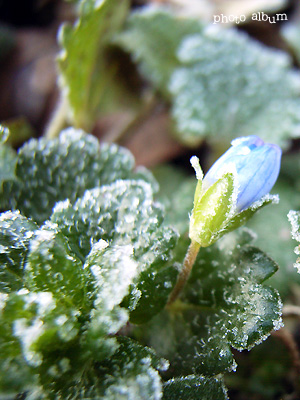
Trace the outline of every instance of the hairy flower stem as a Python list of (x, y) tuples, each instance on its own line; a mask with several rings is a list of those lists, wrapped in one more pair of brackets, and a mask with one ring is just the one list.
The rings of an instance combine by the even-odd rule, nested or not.
[(193, 266), (197, 256), (200, 249), (200, 245), (196, 242), (192, 241), (187, 251), (183, 264), (181, 272), (179, 274), (176, 285), (171, 293), (168, 301), (168, 305), (172, 304), (177, 298), (183, 289), (190, 275)]

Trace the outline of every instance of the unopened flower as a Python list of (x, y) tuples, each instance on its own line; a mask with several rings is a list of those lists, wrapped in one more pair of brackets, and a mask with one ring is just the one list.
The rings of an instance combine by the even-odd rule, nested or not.
[(248, 208), (251, 204), (260, 199), (270, 191), (274, 185), (279, 175), (281, 159), (281, 151), (280, 147), (274, 144), (264, 143), (264, 141), (256, 136), (240, 137), (232, 141), (232, 145), (213, 165), (205, 176), (203, 182), (203, 187), (209, 187), (224, 175), (224, 171), (231, 166), (236, 170), (237, 188), (237, 210), (242, 210)]
[(198, 182), (195, 194), (193, 211), (190, 223), (190, 238), (194, 241), (205, 247), (213, 243), (223, 234), (240, 226), (247, 220), (260, 208), (277, 199), (268, 194), (277, 180), (280, 168), (281, 156), (281, 149), (276, 145), (266, 143), (256, 136), (240, 137), (234, 140), (231, 147), (215, 162), (203, 179), (203, 175), (197, 157), (192, 157), (191, 162), (195, 169)]

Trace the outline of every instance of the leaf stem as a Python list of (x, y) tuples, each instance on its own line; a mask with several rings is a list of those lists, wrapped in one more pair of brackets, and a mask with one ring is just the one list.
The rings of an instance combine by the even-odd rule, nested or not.
[(176, 285), (171, 293), (168, 301), (168, 305), (172, 304), (177, 298), (183, 289), (190, 275), (193, 266), (197, 256), (200, 249), (200, 244), (194, 241), (192, 241), (188, 249), (184, 259), (182, 269), (179, 274)]
[(58, 137), (62, 129), (67, 126), (67, 125), (68, 103), (66, 97), (62, 96), (57, 105), (47, 125), (44, 135), (46, 138), (51, 139)]

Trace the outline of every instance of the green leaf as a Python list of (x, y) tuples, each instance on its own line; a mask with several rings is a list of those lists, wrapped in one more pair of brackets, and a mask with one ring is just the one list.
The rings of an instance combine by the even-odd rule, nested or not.
[(83, 194), (86, 189), (93, 188), (114, 181), (128, 176), (132, 171), (134, 164), (134, 159), (128, 151), (115, 145), (104, 144), (100, 146), (98, 140), (94, 137), (86, 134), (82, 131), (69, 128), (61, 133), (59, 138), (51, 140), (47, 139), (31, 140), (19, 150), (16, 173), (19, 180), (18, 184), (5, 194), (10, 202), (13, 209), (18, 208), (25, 215), (31, 217), (40, 224), (51, 215), (52, 209), (56, 202), (68, 198), (72, 201)]
[[(157, 370), (164, 370), (168, 365), (166, 361), (161, 359), (149, 348), (142, 346), (128, 338), (124, 337), (118, 337), (119, 350), (110, 358), (100, 363), (89, 363), (77, 378), (56, 392), (61, 398), (84, 399), (123, 400), (133, 399), (136, 400), (160, 400), (162, 397), (162, 385), (160, 377)], [(54, 392), (49, 391), (49, 395)]]
[(197, 146), (205, 137), (212, 143), (217, 144), (221, 141), (227, 142), (236, 137), (256, 134), (266, 141), (282, 145), (286, 145), (290, 137), (299, 137), (300, 107), (300, 74), (292, 70), (292, 60), (284, 53), (270, 49), (257, 43), (240, 32), (232, 29), (221, 29), (209, 26), (205, 28), (195, 25), (195, 20), (182, 18), (158, 10), (137, 11), (129, 21), (129, 25), (121, 41), (124, 47), (130, 51), (141, 66), (142, 72), (172, 103), (172, 112), (176, 127), (178, 139), (186, 145)]
[(20, 289), (22, 285), (23, 277), (23, 271), (27, 256), (30, 238), (34, 235), (34, 232), (37, 228), (36, 224), (32, 221), (25, 218), (17, 211), (13, 212), (9, 211), (0, 215), (0, 277), (0, 291), (6, 293)]
[(238, 228), (243, 225), (253, 217), (256, 212), (262, 208), (267, 205), (274, 204), (278, 204), (279, 202), (279, 196), (277, 195), (273, 195), (267, 194), (261, 199), (253, 203), (251, 206), (232, 217), (226, 226), (222, 234), (224, 234), (232, 231)]
[(240, 247), (237, 240), (228, 237), (224, 238), (216, 247), (208, 249), (202, 249), (203, 256), (198, 258), (185, 292), (185, 296), (188, 301), (195, 305), (210, 307), (218, 313), (223, 314), (223, 318), (227, 318), (227, 322), (224, 321), (226, 336), (232, 346), (240, 350), (249, 349), (266, 338), (273, 329), (278, 329), (281, 325), (281, 303), (278, 293), (270, 287), (260, 285), (278, 270), (276, 263), (260, 250), (249, 245)]
[(170, 361), (170, 373), (166, 373), (167, 378), (192, 374), (201, 374), (211, 376), (228, 371), (235, 371), (237, 365), (234, 360), (228, 341), (224, 337), (223, 320), (220, 321), (220, 316), (215, 314), (205, 307), (195, 307), (178, 301), (171, 306), (171, 311), (164, 311), (156, 316), (148, 324), (143, 332), (147, 345), (153, 347), (160, 356), (166, 358)]
[[(299, 193), (289, 180), (279, 179), (274, 188), (274, 192), (278, 193), (280, 198), (279, 204), (267, 206), (264, 210), (253, 217), (247, 224), (256, 234), (255, 245), (272, 257), (279, 266), (279, 270), (270, 280), (270, 284), (274, 287), (279, 290), (281, 297), (284, 298), (291, 294), (292, 289), (291, 282), (300, 284), (300, 277), (293, 265), (296, 259), (293, 250), (296, 244), (291, 237), (290, 226), (287, 217), (288, 212), (292, 209), (294, 210), (298, 208), (300, 203), (300, 198)], [(296, 164), (293, 162), (295, 178), (297, 177)]]
[(133, 247), (129, 245), (125, 246), (117, 246), (107, 247), (107, 243), (102, 240), (95, 244), (87, 258), (84, 268), (89, 271), (91, 278), (90, 290), (91, 290), (90, 296), (93, 300), (93, 304), (94, 308), (91, 313), (90, 320), (86, 327), (86, 331), (84, 335), (84, 347), (96, 361), (100, 361), (114, 353), (118, 346), (115, 338), (111, 337), (119, 331), (127, 322), (129, 318), (128, 312), (119, 306), (124, 297), (128, 294), (130, 287), (138, 273), (138, 269), (139, 265), (133, 260)]
[(197, 399), (206, 400), (224, 400), (228, 399), (226, 389), (221, 379), (219, 378), (214, 378), (196, 375), (191, 375), (189, 376), (172, 379), (168, 381), (164, 384), (164, 400), (175, 400), (179, 399), (184, 400), (199, 400)]
[[(145, 375), (143, 381), (148, 385), (152, 385), (152, 379), (156, 384), (156, 389), (161, 386), (159, 376), (151, 366), (153, 364), (163, 370), (167, 364), (155, 356), (154, 352), (139, 345), (128, 345), (128, 358), (124, 357), (126, 352), (123, 348), (112, 365), (116, 370), (112, 371), (117, 379), (117, 368), (121, 379), (113, 383), (110, 375), (106, 376), (107, 383), (99, 374), (99, 362), (113, 355), (119, 347), (117, 339), (112, 336), (127, 322), (129, 315), (125, 309), (120, 308), (119, 304), (127, 293), (137, 270), (137, 265), (131, 258), (132, 249), (125, 247), (104, 248), (107, 244), (102, 241), (95, 244), (87, 259), (85, 266), (86, 273), (91, 275), (87, 287), (94, 292), (88, 293), (93, 307), (90, 315), (83, 314), (82, 307), (75, 308), (69, 300), (77, 300), (72, 294), (78, 286), (76, 279), (76, 266), (69, 256), (70, 265), (61, 256), (66, 250), (62, 236), (55, 231), (43, 228), (37, 232), (31, 243), (31, 251), (28, 264), (36, 268), (37, 261), (39, 269), (28, 271), (36, 276), (33, 285), (44, 290), (43, 292), (34, 292), (23, 289), (18, 292), (1, 298), (2, 308), (0, 334), (0, 346), (7, 357), (4, 362), (5, 376), (10, 379), (18, 364), (31, 378), (26, 383), (16, 374), (17, 381), (11, 388), (17, 387), (20, 391), (31, 390), (30, 383), (43, 386), (37, 391), (45, 391), (46, 398), (53, 398), (54, 395), (63, 398), (80, 398), (79, 393), (101, 386), (106, 390), (118, 393), (120, 385), (124, 385), (127, 390), (131, 391), (131, 386), (142, 393), (145, 389), (135, 375)], [(59, 279), (66, 296), (61, 296), (54, 279), (59, 262), (65, 279)], [(141, 363), (141, 367), (130, 364), (130, 356), (140, 356), (137, 362)], [(53, 270), (45, 277), (41, 266), (48, 267), (50, 262)], [(97, 371), (95, 379), (91, 382), (90, 377), (96, 367)], [(130, 373), (131, 382), (126, 383), (126, 373)], [(45, 246), (46, 240), (50, 243), (48, 250)], [(73, 263), (73, 277), (69, 269)], [(5, 379), (1, 387), (6, 388)], [(47, 291), (48, 287), (53, 293)], [(72, 282), (74, 289), (70, 287)]]
[[(72, 206), (69, 201), (58, 203), (51, 218), (52, 222), (56, 223), (64, 235), (68, 238), (70, 246), (74, 252), (85, 258), (91, 247), (91, 243), (96, 242), (102, 239), (108, 242), (110, 246), (129, 245), (133, 247), (133, 259), (138, 263), (139, 275), (135, 281), (131, 294), (126, 300), (124, 305), (132, 310), (131, 318), (135, 323), (145, 321), (162, 309), (166, 303), (169, 295), (176, 280), (177, 268), (172, 265), (172, 250), (175, 246), (177, 241), (177, 233), (163, 223), (163, 215), (161, 206), (153, 202), (153, 194), (150, 185), (144, 181), (118, 180), (117, 182), (89, 191)], [(136, 290), (142, 296), (136, 304)]]
[(286, 146), (288, 137), (299, 137), (300, 83), (300, 76), (291, 69), (292, 64), (287, 55), (271, 50), (256, 43), (240, 33), (228, 30), (212, 31), (208, 29), (200, 35), (190, 36), (183, 41), (178, 51), (178, 57), (182, 66), (175, 71), (171, 78), (169, 89), (174, 99), (173, 106), (173, 115), (179, 129), (180, 137), (185, 143), (194, 145), (200, 142), (203, 136), (208, 136), (211, 142), (215, 142), (221, 138), (230, 139), (240, 136), (246, 136), (255, 133), (264, 140)]
[[(288, 218), (291, 225), (291, 230), (292, 238), (299, 242), (300, 242), (300, 211), (298, 211), (290, 210), (288, 214)], [(294, 265), (297, 269), (298, 273), (300, 273), (300, 261), (299, 256)], [(299, 255), (300, 251), (299, 250), (299, 244), (294, 250), (297, 255)]]
[(299, 64), (300, 62), (300, 25), (299, 20), (297, 24), (292, 22), (287, 24), (284, 24), (282, 29), (281, 30), (283, 37), (286, 40), (293, 51)]
[(228, 234), (212, 246), (201, 249), (181, 299), (170, 305), (167, 312), (159, 315), (150, 323), (149, 330), (145, 334), (147, 342), (156, 350), (158, 354), (170, 360), (173, 375), (192, 374), (214, 375), (226, 371), (234, 370), (236, 366), (230, 348), (233, 347), (239, 350), (249, 349), (267, 338), (273, 329), (278, 329), (282, 326), (281, 319), (281, 300), (276, 290), (261, 284), (277, 270), (276, 264), (261, 251), (244, 243), (244, 237), (238, 238), (233, 234)]
[[(50, 387), (54, 388), (58, 380), (61, 386), (69, 375), (74, 376), (82, 373), (82, 355), (79, 349), (78, 334), (80, 326), (77, 320), (78, 313), (76, 309), (65, 307), (54, 299), (51, 293), (47, 292), (31, 293), (23, 289), (16, 293), (12, 293), (2, 301), (2, 308), (0, 330), (0, 347), (2, 356), (1, 360), (3, 377), (0, 381), (2, 391), (10, 391), (17, 390), (21, 391), (34, 390), (42, 383), (51, 382)], [(7, 388), (7, 382), (12, 382), (12, 387)], [(15, 379), (12, 381), (12, 375), (16, 371)]]
[(17, 319), (20, 313), (19, 311), (22, 307), (22, 305), (18, 298), (13, 294), (14, 299), (9, 300), (7, 294), (0, 293), (1, 302), (0, 303), (0, 351), (1, 355), (0, 360), (0, 366), (1, 370), (0, 379), (0, 392), (8, 397), (8, 394), (16, 394), (27, 389), (33, 384), (34, 380), (31, 370), (23, 356), (21, 346), (18, 340), (13, 334), (13, 327), (14, 319)]
[(102, 383), (105, 389), (103, 398), (106, 400), (128, 400), (126, 399), (142, 400), (146, 399), (153, 400), (160, 400), (162, 397), (162, 386), (160, 377), (158, 373), (154, 368), (156, 368), (164, 370), (167, 366), (166, 362), (160, 360), (151, 349), (140, 345), (127, 338), (118, 338), (120, 346), (112, 359), (100, 365), (99, 372), (101, 373)]
[(51, 292), (55, 298), (63, 302), (71, 303), (75, 308), (80, 308), (85, 306), (85, 296), (86, 282), (87, 278), (85, 277), (82, 263), (75, 255), (71, 253), (68, 247), (67, 241), (61, 233), (56, 231), (55, 225), (47, 225), (36, 231), (30, 242), (30, 246), (24, 273), (25, 286), (33, 292)]
[[(69, 380), (67, 385), (61, 386), (59, 390), (53, 392), (56, 387), (52, 383), (52, 392), (50, 381), (45, 398), (52, 398), (56, 395), (61, 398), (78, 400), (83, 399), (126, 400), (130, 399), (139, 400), (149, 399), (150, 400), (160, 400), (162, 397), (162, 384), (157, 369), (161, 370), (167, 368), (167, 363), (157, 357), (153, 350), (138, 344), (126, 337), (118, 337), (119, 349), (111, 358), (99, 363), (89, 363), (85, 365), (85, 369), (81, 371), (73, 381)], [(64, 376), (68, 379), (70, 377)]]
[(144, 8), (142, 11), (131, 13), (123, 32), (118, 35), (117, 41), (123, 48), (131, 53), (135, 61), (140, 62), (141, 71), (155, 86), (159, 91), (166, 92), (166, 86), (174, 69), (178, 66), (178, 62), (176, 54), (178, 46), (186, 35), (201, 32), (203, 25), (197, 20), (190, 20), (179, 17), (173, 16), (164, 11), (148, 8)]
[(120, 28), (126, 16), (128, 8), (128, 0), (106, 0), (100, 1), (92, 0), (83, 0), (80, 5), (79, 18), (74, 25), (64, 24), (60, 32), (59, 38), (62, 49), (58, 59), (60, 74), (60, 83), (63, 94), (67, 99), (70, 109), (74, 126), (90, 130), (99, 114), (112, 106), (122, 93), (116, 81), (118, 66), (112, 64), (108, 57), (108, 51), (112, 38)]

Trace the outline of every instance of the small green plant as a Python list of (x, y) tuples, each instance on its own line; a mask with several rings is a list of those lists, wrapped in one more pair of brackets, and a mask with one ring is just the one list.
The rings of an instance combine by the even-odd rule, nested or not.
[[(281, 161), (281, 148), (286, 149), (294, 139), (300, 137), (300, 75), (293, 63), (298, 56), (297, 29), (283, 30), (294, 50), (294, 60), (285, 53), (267, 47), (255, 41), (240, 30), (208, 24), (179, 11), (185, 2), (166, 1), (169, 6), (139, 6), (128, 0), (77, 0), (72, 2), (76, 16), (74, 23), (64, 23), (58, 34), (59, 50), (57, 64), (60, 100), (44, 135), (28, 141), (16, 151), (12, 146), (31, 135), (31, 129), (20, 119), (0, 131), (0, 400), (228, 400), (228, 388), (254, 400), (274, 400), (293, 390), (294, 400), (300, 394), (299, 373), (300, 357), (292, 332), (282, 330), (283, 303), (299, 297), (300, 276), (292, 266), (295, 260), (287, 215), (292, 225), (292, 237), (300, 242), (299, 182), (300, 166), (298, 154), (283, 154), (281, 175), (274, 191), (281, 196), (269, 194), (278, 177)], [(114, 143), (102, 143), (88, 132), (97, 131), (97, 122), (104, 116), (124, 118), (124, 125), (104, 134), (122, 144), (143, 119), (163, 108), (172, 134), (185, 147), (198, 147), (205, 141), (213, 159), (222, 155), (204, 176), (197, 155), (190, 158), (197, 177), (186, 175), (173, 165), (163, 165), (151, 171), (135, 165), (134, 157), (126, 148)], [(274, 354), (271, 334), (282, 335), (291, 355), (278, 340), (278, 360)], [(300, 315), (298, 306), (284, 315)], [(300, 272), (299, 259), (295, 265)], [(244, 350), (252, 350), (246, 357)]]
[[(208, 248), (215, 240), (208, 241), (201, 251), (201, 257), (193, 258), (194, 267), (189, 278), (181, 282), (182, 266), (182, 249), (187, 248), (187, 239), (164, 221), (164, 208), (154, 199), (157, 186), (149, 171), (134, 169), (134, 160), (128, 151), (115, 145), (99, 145), (97, 139), (71, 127), (55, 139), (30, 140), (12, 159), (10, 171), (2, 177), (1, 203), (10, 209), (0, 215), (1, 263), (1, 326), (0, 335), (1, 357), (1, 392), (7, 396), (23, 393), (26, 399), (97, 399), (151, 399), (200, 398), (227, 399), (222, 373), (235, 370), (236, 365), (230, 348), (249, 349), (266, 338), (272, 330), (281, 327), (281, 302), (277, 291), (262, 283), (277, 270), (276, 264), (262, 252), (251, 245), (252, 238), (247, 232), (229, 234)], [(200, 191), (201, 180), (199, 174), (193, 215), (210, 214), (205, 227), (195, 216), (191, 220), (191, 233), (201, 225), (202, 232), (220, 236), (227, 231), (229, 214), (234, 221), (233, 229), (265, 202), (260, 202), (236, 215), (226, 210), (235, 206), (237, 185), (233, 174), (225, 172), (202, 196)], [(2, 151), (12, 155), (11, 149), (3, 142)], [(231, 185), (224, 184), (230, 179)]]

